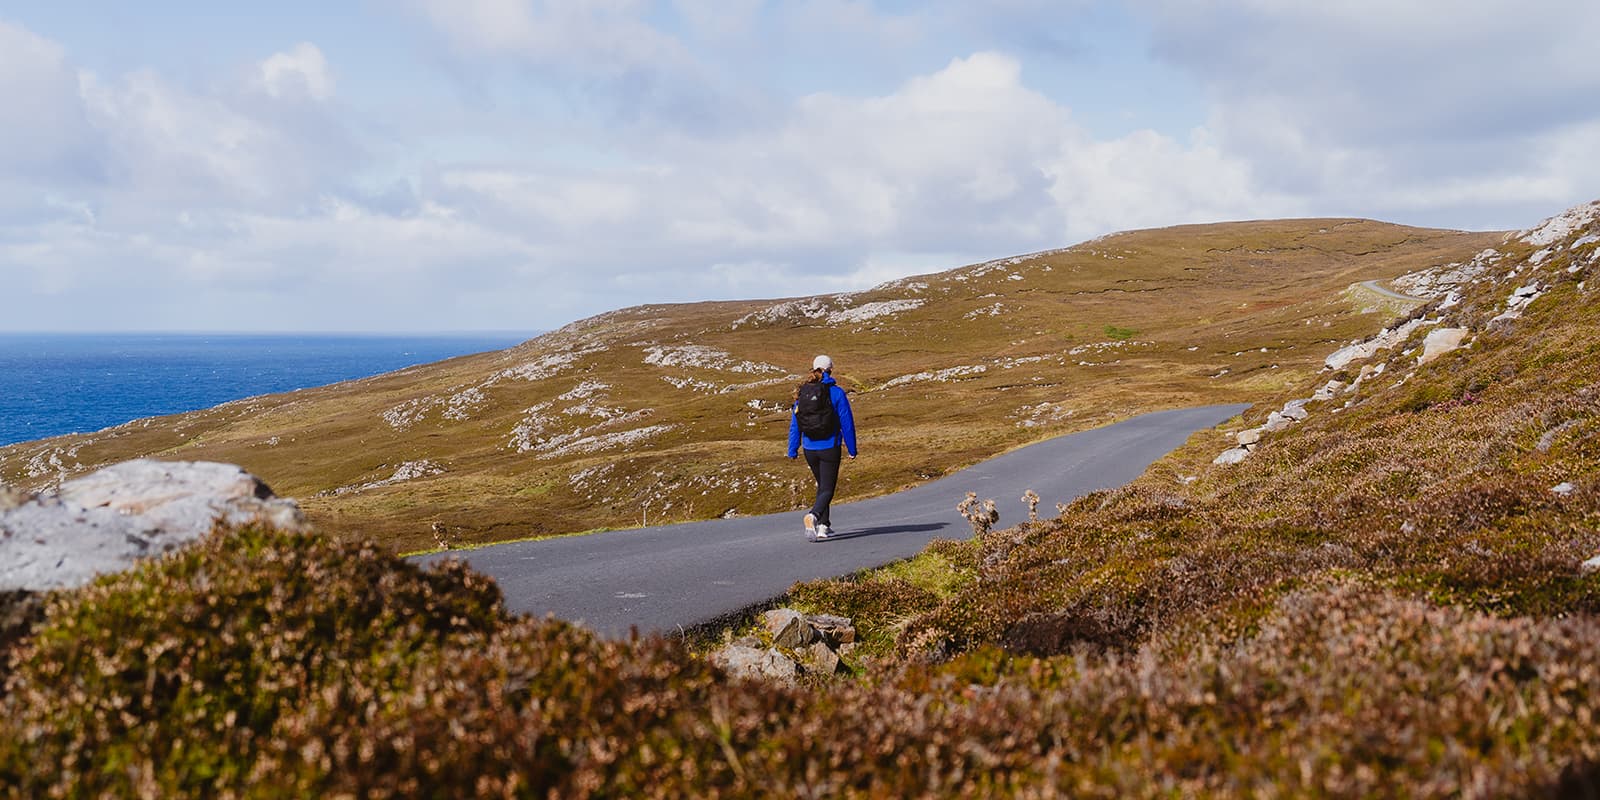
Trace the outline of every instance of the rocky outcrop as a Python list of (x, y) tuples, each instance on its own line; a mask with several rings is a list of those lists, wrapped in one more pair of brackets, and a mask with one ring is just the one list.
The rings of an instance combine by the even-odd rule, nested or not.
[(294, 531), (304, 527), (303, 516), (294, 501), (277, 498), (263, 482), (234, 465), (204, 462), (166, 462), (140, 460), (121, 463), (63, 484), (56, 491), (35, 495), (0, 488), (0, 591), (40, 591), (78, 586), (103, 573), (123, 570), (141, 559), (160, 555), (198, 538), (220, 525), (263, 524)]
[(791, 608), (778, 608), (763, 613), (758, 633), (738, 638), (711, 655), (711, 661), (734, 677), (750, 679), (761, 679), (792, 683), (802, 674), (836, 674), (843, 666), (842, 657), (853, 649), (856, 633), (850, 618), (828, 615), (806, 615)]

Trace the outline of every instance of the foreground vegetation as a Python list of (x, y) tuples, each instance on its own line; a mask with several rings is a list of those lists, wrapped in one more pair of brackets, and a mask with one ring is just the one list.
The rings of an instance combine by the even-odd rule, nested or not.
[[(1381, 362), (1356, 391), (1308, 404), (1309, 419), (1268, 436), (1241, 465), (1212, 465), (1224, 443), (1205, 433), (1126, 488), (1082, 498), (1054, 519), (991, 531), (968, 541), (938, 541), (916, 560), (879, 573), (795, 586), (790, 600), (812, 610), (853, 615), (863, 640), (853, 676), (796, 687), (729, 680), (681, 641), (603, 641), (565, 623), (507, 616), (494, 584), (456, 565), (429, 572), (350, 539), (248, 530), (217, 533), (202, 546), (52, 599), (44, 621), (14, 649), (0, 707), (0, 789), (16, 796), (726, 796), (1595, 796), (1600, 785), (1600, 576), (1578, 568), (1600, 549), (1600, 277), (1594, 230), (1573, 230), (1536, 258), (1537, 245), (1510, 241), (1493, 270), (1421, 316), (1471, 329), (1470, 346), (1417, 366), (1424, 330), (1368, 361), (1286, 386), (1277, 404)], [(1512, 291), (1531, 284), (1543, 292), (1516, 317), (1502, 315)], [(1264, 404), (1239, 427), (1264, 421)]]

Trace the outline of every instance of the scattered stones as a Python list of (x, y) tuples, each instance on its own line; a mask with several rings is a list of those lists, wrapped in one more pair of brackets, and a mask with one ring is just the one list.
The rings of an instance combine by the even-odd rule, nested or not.
[(1269, 413), (1267, 421), (1260, 429), (1264, 432), (1271, 433), (1284, 430), (1291, 426), (1294, 420), (1278, 411), (1274, 411)]
[[(747, 635), (734, 640), (711, 656), (712, 662), (737, 677), (760, 678), (792, 682), (798, 674), (832, 674), (842, 669), (841, 656), (848, 654), (855, 646), (856, 631), (850, 618), (830, 615), (805, 615), (791, 608), (779, 608), (762, 613), (760, 633), (767, 635)], [(770, 636), (770, 645), (764, 640)]]
[(1325, 358), (1325, 368), (1331, 370), (1339, 370), (1353, 362), (1369, 359), (1379, 350), (1391, 348), (1406, 341), (1417, 328), (1434, 322), (1418, 319), (1414, 319), (1392, 329), (1386, 329), (1370, 339), (1347, 346), (1336, 351)]
[(1490, 324), (1518, 319), (1525, 308), (1544, 293), (1544, 288), (1537, 283), (1529, 283), (1516, 289), (1508, 299), (1504, 311), (1490, 320)]
[(854, 643), (856, 632), (851, 619), (845, 617), (830, 615), (810, 615), (805, 618), (806, 622), (817, 631), (826, 640), (834, 645)]
[(1317, 401), (1325, 401), (1333, 399), (1338, 393), (1347, 386), (1344, 382), (1336, 380), (1330, 380), (1322, 387), (1317, 390), (1313, 395), (1311, 399)]
[(1600, 555), (1596, 556), (1583, 562), (1580, 566), (1580, 571), (1586, 574), (1600, 570)]
[(18, 498), (14, 490), (7, 490), (5, 503), (0, 503), (0, 591), (17, 590), (39, 591), (80, 586), (99, 574), (124, 570), (140, 559), (162, 555), (200, 537), (220, 525), (262, 524), (286, 530), (302, 530), (305, 521), (294, 501), (277, 498), (264, 483), (234, 465), (204, 462), (166, 462), (139, 460), (117, 464), (61, 485), (55, 492)]
[(1253, 428), (1248, 430), (1240, 431), (1234, 435), (1238, 445), (1245, 447), (1259, 443), (1262, 435), (1260, 428)]
[(1563, 482), (1550, 488), (1551, 492), (1559, 496), (1566, 496), (1572, 493), (1576, 488), (1571, 482)]

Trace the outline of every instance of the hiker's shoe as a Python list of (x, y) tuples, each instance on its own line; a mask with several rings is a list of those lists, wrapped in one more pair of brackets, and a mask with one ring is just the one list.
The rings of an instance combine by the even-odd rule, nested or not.
[(816, 541), (818, 532), (816, 522), (816, 516), (812, 513), (807, 513), (803, 519), (806, 537), (808, 541)]
[(817, 541), (827, 540), (832, 532), (830, 527), (825, 524), (817, 524), (814, 540)]

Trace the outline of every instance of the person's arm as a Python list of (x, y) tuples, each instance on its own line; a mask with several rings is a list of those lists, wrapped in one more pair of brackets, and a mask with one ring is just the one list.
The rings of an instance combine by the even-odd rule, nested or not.
[(788, 441), (787, 452), (788, 458), (792, 459), (797, 458), (800, 445), (800, 434), (797, 417), (795, 413), (795, 409), (791, 408), (791, 422)]
[(856, 432), (851, 409), (847, 396), (844, 390), (835, 386), (833, 399), (839, 420), (840, 428), (840, 434), (850, 457), (855, 458), (857, 454)]

